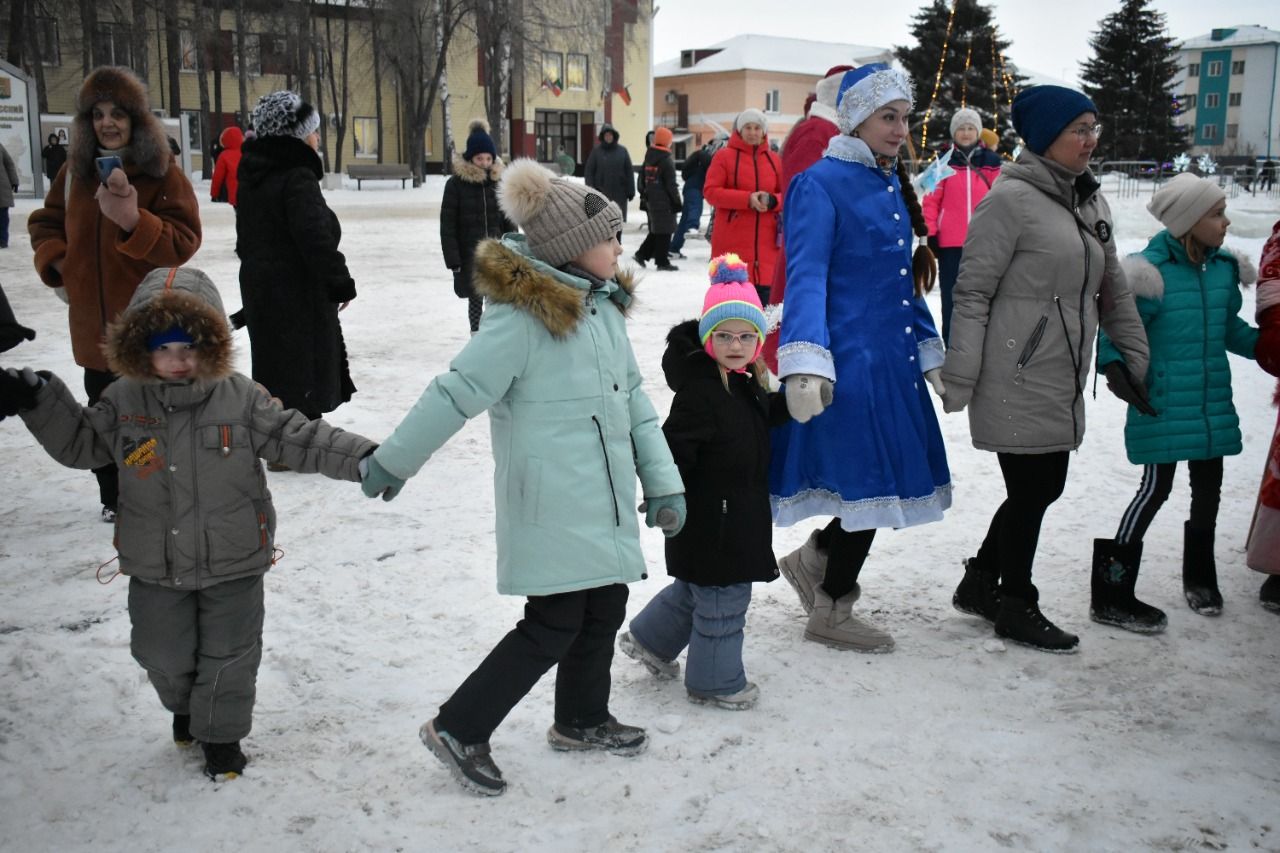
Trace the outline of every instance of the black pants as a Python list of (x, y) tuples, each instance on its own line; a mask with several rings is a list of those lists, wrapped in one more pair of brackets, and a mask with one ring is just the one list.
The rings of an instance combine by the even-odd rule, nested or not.
[(876, 533), (875, 529), (854, 531), (844, 531), (837, 516), (818, 534), (817, 545), (829, 555), (822, 588), (833, 601), (841, 598), (853, 591)]
[[(98, 481), (101, 505), (117, 511), (119, 486), (118, 470), (115, 464), (108, 465), (92, 469)], [(84, 368), (84, 384), (90, 407), (98, 402), (106, 388), (118, 378), (114, 373)]]
[(949, 344), (949, 335), (953, 305), (953, 297), (954, 287), (957, 280), (963, 251), (961, 247), (940, 248), (936, 253), (938, 266), (938, 281), (941, 293), (942, 323), (942, 334), (944, 342)]
[[(1177, 463), (1145, 464), (1141, 482), (1137, 493), (1122, 517), (1115, 539), (1120, 544), (1143, 541), (1146, 532), (1154, 517), (1171, 493)], [(1191, 490), (1190, 527), (1199, 530), (1215, 530), (1218, 511), (1223, 471), (1223, 459), (1219, 457), (1206, 460), (1193, 460), (1188, 462)]]
[(669, 253), (669, 247), (672, 235), (668, 234), (655, 234), (650, 231), (635, 254), (636, 259), (642, 261), (655, 260), (658, 267), (664, 267), (670, 264)]
[(1065, 486), (1069, 460), (1068, 450), (1043, 454), (997, 453), (1008, 496), (996, 512), (977, 556), (979, 566), (998, 566), (1003, 596), (1036, 601), (1037, 592), (1031, 580), (1033, 564), (1043, 517), (1048, 507), (1060, 497)]
[(616, 635), (625, 618), (628, 589), (624, 583), (578, 591), (528, 598), (522, 618), (438, 711), (437, 726), (464, 744), (484, 743), (513, 708), (552, 666), (557, 666), (554, 721), (579, 728), (602, 724), (609, 718), (610, 669)]

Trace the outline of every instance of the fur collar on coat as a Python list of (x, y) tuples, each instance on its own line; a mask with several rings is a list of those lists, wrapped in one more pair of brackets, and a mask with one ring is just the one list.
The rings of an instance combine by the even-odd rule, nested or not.
[(486, 170), (465, 159), (459, 153), (454, 153), (452, 160), (452, 173), (465, 183), (483, 184), (487, 181), (497, 183), (503, 173), (504, 165), (501, 159), (495, 159), (491, 167)]
[[(591, 283), (586, 280), (551, 267), (519, 250), (525, 246), (523, 238), (515, 234), (502, 240), (487, 239), (478, 244), (474, 258), (473, 284), (477, 292), (495, 303), (506, 303), (534, 317), (556, 338), (562, 339), (572, 334), (587, 308), (584, 291), (591, 289)], [(624, 271), (619, 274), (608, 298), (625, 314), (631, 302), (634, 285), (631, 275)], [(615, 282), (606, 282), (607, 287)]]

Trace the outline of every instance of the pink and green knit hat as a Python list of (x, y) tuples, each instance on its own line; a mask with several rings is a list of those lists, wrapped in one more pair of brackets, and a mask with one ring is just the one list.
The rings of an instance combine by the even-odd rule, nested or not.
[(709, 355), (713, 355), (711, 335), (719, 325), (728, 320), (741, 320), (747, 322), (757, 330), (760, 339), (752, 360), (759, 357), (767, 327), (767, 323), (759, 297), (754, 286), (749, 280), (748, 266), (737, 254), (729, 253), (712, 259), (709, 266), (710, 285), (704, 299), (703, 311), (699, 325), (699, 337)]

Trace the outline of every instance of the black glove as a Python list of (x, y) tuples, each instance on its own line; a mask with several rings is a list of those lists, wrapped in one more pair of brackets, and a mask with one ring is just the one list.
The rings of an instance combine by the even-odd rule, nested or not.
[(245, 310), (242, 308), (228, 316), (229, 321), (230, 320), (233, 330), (243, 328), (248, 324), (245, 315)]
[(1110, 363), (1104, 367), (1105, 376), (1108, 389), (1120, 399), (1137, 409), (1140, 413), (1154, 417), (1158, 415), (1157, 411), (1151, 406), (1146, 388), (1144, 383), (1135, 381), (1125, 365), (1120, 361)]
[(469, 283), (465, 276), (462, 268), (452, 269), (453, 281), (453, 288), (456, 296), (460, 298), (467, 298), (469, 295)]
[(20, 372), (12, 368), (0, 372), (0, 419), (17, 414), (21, 411), (32, 409), (36, 406), (37, 391), (44, 380), (29, 368), (25, 368)]

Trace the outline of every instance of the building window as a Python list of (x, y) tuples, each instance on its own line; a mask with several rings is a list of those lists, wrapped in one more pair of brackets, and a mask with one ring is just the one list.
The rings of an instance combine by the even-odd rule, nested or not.
[(776, 89), (766, 91), (764, 111), (768, 113), (775, 113), (780, 112), (780, 92)]
[(1198, 77), (1200, 70), (1200, 63), (1192, 63), (1188, 65), (1187, 77)]
[(586, 90), (588, 86), (588, 55), (571, 53), (567, 56), (565, 84), (563, 88), (574, 90)]
[[(221, 59), (220, 68), (238, 75), (239, 71), (237, 36), (235, 32), (223, 29), (219, 34)], [(252, 76), (261, 75), (261, 35), (254, 33), (246, 33), (244, 37), (246, 68), (248, 74)], [(317, 44), (315, 53), (318, 57), (322, 56), (322, 52)], [(318, 63), (315, 67), (317, 73), (321, 73)]]
[(562, 111), (537, 110), (535, 116), (536, 156), (538, 161), (547, 163), (552, 162), (561, 149), (576, 161), (578, 160), (579, 117), (577, 112)]
[(112, 22), (99, 22), (93, 52), (95, 65), (108, 65), (131, 66), (130, 32), (126, 25)]
[(564, 84), (563, 55), (557, 52), (542, 52), (542, 71), (543, 77), (541, 82), (547, 87), (555, 91), (563, 88)]
[(1235, 92), (1237, 93), (1229, 93), (1228, 98), (1228, 106), (1240, 106), (1242, 97), (1241, 93)]
[(59, 45), (57, 20), (50, 17), (37, 17), (35, 21), (36, 35), (42, 63), (49, 66), (57, 66), (61, 64), (60, 49)]
[(182, 110), (182, 115), (188, 116), (188, 132), (187, 149), (194, 153), (203, 152), (203, 137), (202, 126), (203, 114), (198, 110)]
[(376, 159), (378, 155), (377, 140), (378, 123), (376, 117), (355, 117), (352, 129), (355, 156), (359, 158)]
[(1236, 75), (1245, 73), (1245, 61), (1242, 60), (1238, 61), (1232, 61), (1231, 74)]
[(1185, 109), (1195, 109), (1197, 106), (1197, 101), (1198, 95), (1194, 93), (1184, 95), (1183, 100)]
[(180, 70), (184, 72), (195, 72), (199, 70), (198, 52), (194, 35), (185, 22), (181, 22), (179, 31), (180, 41)]
[(1226, 138), (1233, 139), (1238, 137), (1238, 124), (1226, 124)]
[(1207, 109), (1217, 108), (1220, 103), (1220, 96), (1216, 93), (1206, 93), (1204, 103), (1204, 107)]
[(1201, 127), (1201, 137), (1206, 140), (1216, 140), (1218, 136), (1218, 126), (1215, 124), (1206, 124)]
[(1218, 60), (1207, 62), (1206, 71), (1206, 76), (1211, 77), (1221, 76), (1223, 71), (1223, 61)]
[(261, 74), (289, 74), (292, 69), (288, 37), (279, 35), (263, 34), (259, 36), (259, 56)]

